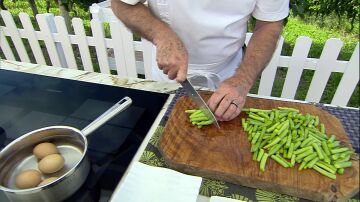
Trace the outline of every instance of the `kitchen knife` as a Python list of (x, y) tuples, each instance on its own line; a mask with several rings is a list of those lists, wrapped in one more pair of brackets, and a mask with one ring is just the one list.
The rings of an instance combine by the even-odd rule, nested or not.
[(207, 105), (198, 93), (194, 88), (190, 82), (186, 79), (186, 80), (180, 83), (185, 90), (188, 95), (196, 104), (199, 108), (213, 123), (217, 128), (221, 128), (220, 127), (214, 115)]

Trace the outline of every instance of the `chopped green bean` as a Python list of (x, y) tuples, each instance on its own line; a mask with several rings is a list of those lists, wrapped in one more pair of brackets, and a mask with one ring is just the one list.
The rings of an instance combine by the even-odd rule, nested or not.
[(279, 156), (273, 155), (271, 155), (272, 160), (273, 159), (284, 167), (286, 168), (289, 167), (288, 163), (287, 162), (282, 160)]
[(250, 112), (249, 116), (250, 118), (263, 122), (265, 121), (265, 119), (254, 114), (251, 114)]
[(324, 151), (326, 155), (330, 156), (331, 154), (329, 150), (328, 146), (325, 141), (322, 141), (321, 143), (323, 150)]
[[(289, 167), (293, 167), (297, 161), (300, 165), (298, 170), (312, 168), (324, 175), (334, 179), (336, 172), (340, 174), (344, 172), (345, 168), (352, 166), (350, 159), (353, 152), (348, 148), (341, 146), (341, 142), (336, 139), (335, 135), (328, 136), (325, 132), (325, 125), (321, 123), (319, 117), (308, 114), (304, 115), (297, 109), (285, 107), (278, 107), (280, 108), (270, 110), (250, 108), (244, 110), (249, 117), (241, 119), (241, 124), (248, 135), (249, 142), (252, 144), (250, 150), (253, 154), (253, 160), (260, 162), (260, 170), (264, 172), (265, 168), (266, 160), (269, 156), (282, 166)], [(197, 111), (187, 111), (194, 117), (191, 117), (193, 124), (198, 125), (201, 121), (193, 121), (196, 120), (202, 120), (205, 115)], [(210, 120), (203, 120), (205, 122)]]
[(315, 143), (312, 144), (312, 145), (317, 153), (318, 156), (321, 161), (322, 159), (323, 161), (324, 157), (323, 153), (320, 147)]
[(303, 161), (307, 162), (312, 160), (313, 159), (317, 157), (317, 153), (313, 153), (303, 159)]
[(264, 153), (261, 159), (260, 164), (260, 170), (264, 172), (266, 163), (268, 156), (268, 154), (266, 153)]
[(297, 155), (296, 160), (300, 160), (304, 158), (305, 157), (306, 157), (311, 154), (312, 154), (313, 151), (312, 150), (308, 150), (304, 152)]
[(294, 151), (294, 155), (295, 153), (296, 155), (304, 152), (308, 150), (309, 150), (313, 151), (313, 147), (311, 146), (307, 146), (309, 147), (305, 147), (301, 149)]
[(278, 137), (276, 137), (272, 142), (265, 146), (264, 147), (265, 149), (269, 148), (274, 145), (281, 141), (282, 140)]
[(344, 168), (339, 168), (337, 171), (337, 173), (342, 174), (344, 173)]
[(331, 153), (332, 154), (344, 152), (350, 150), (348, 148), (344, 147), (343, 148), (333, 149), (330, 151)]
[(282, 145), (283, 144), (276, 144), (278, 145), (274, 145), (269, 151), (269, 155), (273, 155), (274, 154), (281, 149)]
[(295, 164), (296, 155), (294, 153), (291, 158), (291, 162), (290, 160), (291, 164), (290, 162), (292, 168)]
[(320, 159), (317, 157), (316, 157), (310, 161), (306, 166), (309, 168), (313, 168), (313, 167)]
[(322, 169), (316, 165), (314, 165), (313, 168), (321, 174), (335, 180), (336, 179), (336, 175), (328, 172), (327, 171)]
[(320, 125), (320, 131), (321, 133), (325, 133), (325, 126), (322, 122)]
[(324, 162), (318, 161), (318, 162), (314, 164), (319, 167), (320, 167), (325, 170), (326, 170), (331, 173), (335, 174), (336, 172), (336, 168), (332, 166), (331, 165)]
[(259, 160), (261, 160), (264, 153), (264, 150), (262, 149), (261, 148), (259, 152), (256, 160), (259, 162), (261, 161)]
[(287, 158), (291, 158), (293, 154), (294, 148), (294, 143), (291, 143), (288, 151)]
[(335, 162), (334, 165), (336, 168), (342, 168), (351, 167), (352, 166), (352, 162), (350, 161), (346, 162)]

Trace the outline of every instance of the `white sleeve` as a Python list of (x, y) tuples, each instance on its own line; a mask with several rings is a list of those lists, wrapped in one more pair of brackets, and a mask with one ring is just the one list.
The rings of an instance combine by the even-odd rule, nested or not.
[(252, 13), (253, 17), (259, 20), (266, 21), (278, 21), (283, 19), (287, 17), (289, 13), (289, 0), (257, 0), (256, 3), (254, 10)]
[(140, 2), (143, 3), (147, 0), (119, 0), (125, 3), (130, 5), (134, 5)]

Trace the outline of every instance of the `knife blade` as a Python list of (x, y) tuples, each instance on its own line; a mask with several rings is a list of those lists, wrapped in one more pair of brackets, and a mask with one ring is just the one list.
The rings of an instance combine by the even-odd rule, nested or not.
[(199, 108), (213, 123), (217, 128), (221, 128), (220, 127), (213, 113), (209, 108), (202, 98), (194, 88), (190, 82), (186, 79), (186, 80), (180, 83), (185, 90), (188, 95), (195, 103)]

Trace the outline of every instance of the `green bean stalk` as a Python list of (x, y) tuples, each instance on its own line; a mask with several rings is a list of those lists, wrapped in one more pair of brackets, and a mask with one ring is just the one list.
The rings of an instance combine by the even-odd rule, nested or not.
[(203, 112), (202, 110), (198, 109), (189, 109), (184, 111), (189, 114), (189, 118), (191, 123), (199, 128), (202, 128), (203, 126), (210, 125), (214, 122), (206, 116)]
[(354, 152), (347, 147), (341, 146), (340, 141), (336, 140), (335, 136), (326, 134), (325, 124), (321, 123), (318, 116), (308, 114), (304, 115), (297, 109), (285, 107), (279, 107), (276, 109), (269, 110), (250, 108), (241, 110), (248, 114), (248, 118), (242, 118), (241, 122), (244, 130), (247, 132), (248, 138), (251, 144), (251, 151), (253, 154), (253, 160), (260, 162), (260, 170), (264, 173), (268, 157), (269, 157), (284, 167), (289, 168), (293, 167), (298, 163), (299, 165), (298, 170), (309, 169), (313, 169), (323, 175), (335, 180), (336, 178), (336, 173), (343, 174), (346, 167), (352, 167), (351, 156)]

